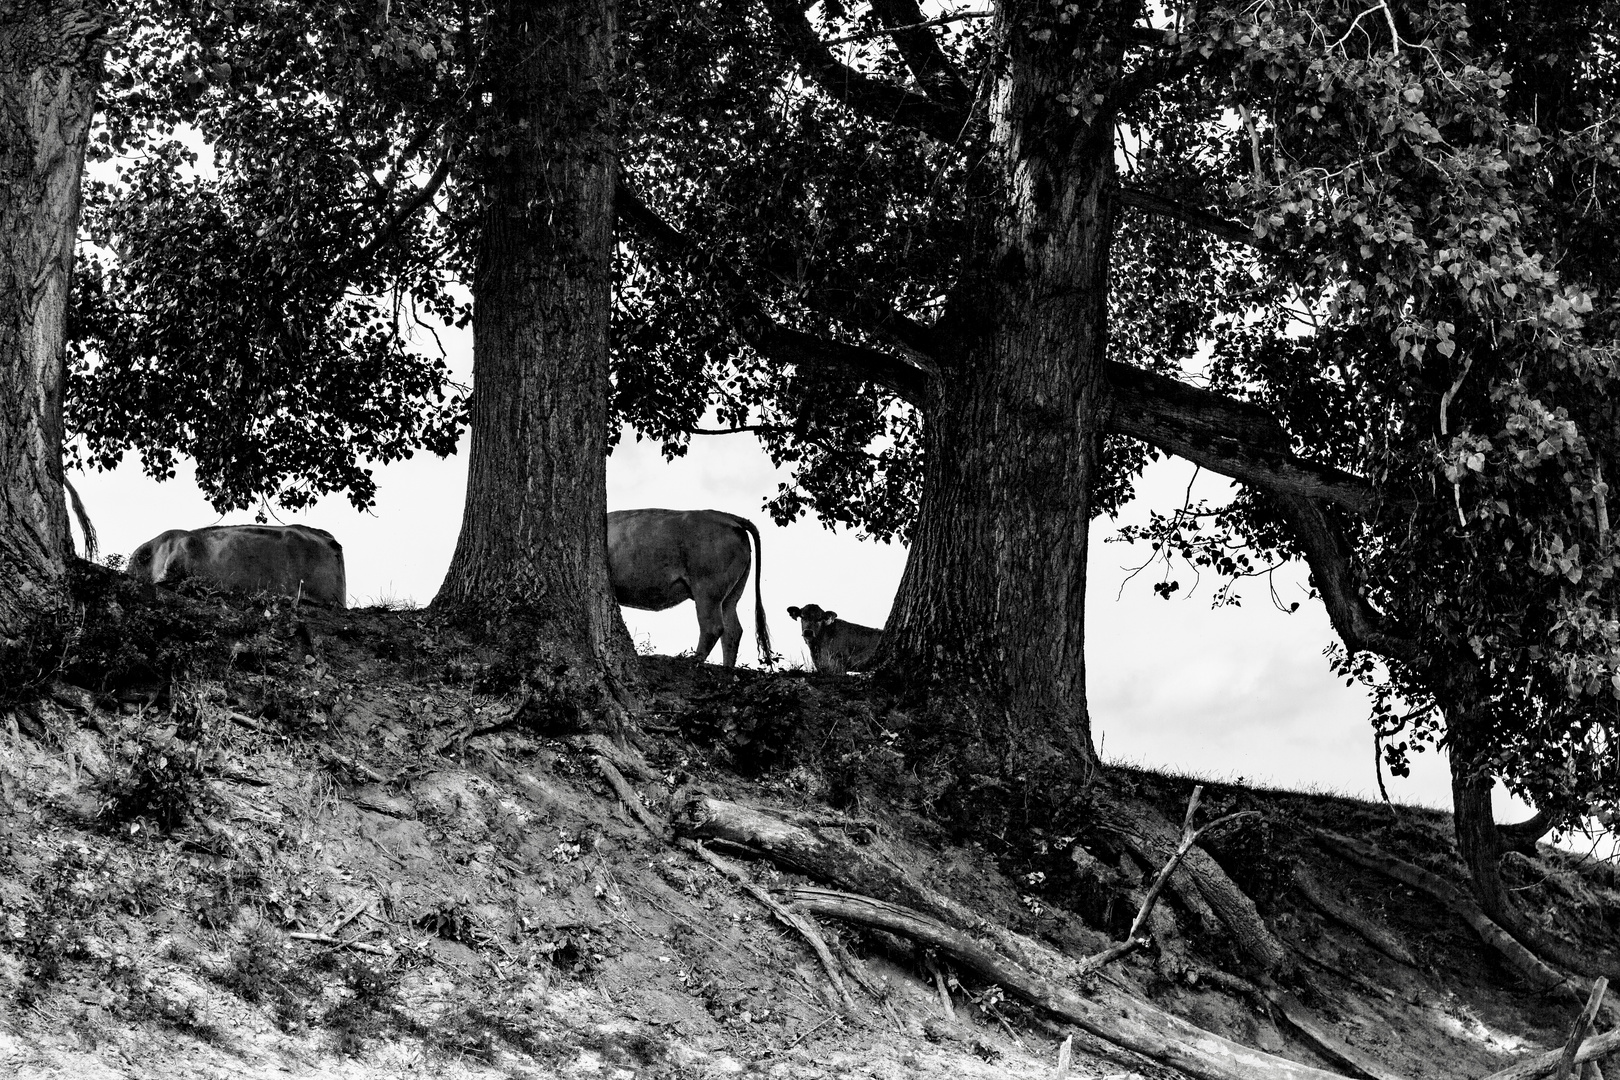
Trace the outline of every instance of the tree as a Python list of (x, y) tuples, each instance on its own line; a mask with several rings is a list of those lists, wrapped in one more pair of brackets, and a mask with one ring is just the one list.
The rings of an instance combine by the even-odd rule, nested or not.
[(615, 686), (625, 685), (632, 648), (607, 580), (605, 519), (611, 239), (616, 161), (611, 87), (614, 14), (612, 3), (588, 0), (567, 4), (514, 3), (498, 6), (485, 29), (491, 105), (477, 174), (481, 183), (477, 259), (473, 277), (475, 386), (466, 506), (459, 542), (435, 606), (479, 610), (482, 618), (503, 618), (517, 610), (563, 658)]
[(106, 41), (106, 15), (100, 3), (37, 3), (9, 4), (0, 15), (0, 368), (8, 391), (0, 401), (0, 641), (8, 641), (59, 602), (65, 557), (72, 550), (62, 486), (64, 339), (80, 201), (80, 181)]
[[(490, 628), (533, 659), (532, 680), (602, 697), (599, 712), (620, 713), (631, 647), (607, 583), (605, 555), (606, 346), (614, 158), (612, 3), (493, 3), (477, 9), (428, 1), (367, 11), (266, 1), (223, 8), (153, 3), (137, 8), (107, 124), (111, 147), (142, 146), (146, 159), (97, 195), (96, 236), (115, 256), (99, 266), (97, 304), (85, 305), (78, 428), (103, 464), (135, 445), (152, 471), (169, 472), (176, 452), (197, 457), (200, 480), (222, 507), (273, 496), (294, 507), (326, 491), (347, 489), (357, 505), (369, 505), (374, 487), (360, 459), (405, 456), (418, 446), (448, 453), (463, 419), (460, 396), (447, 397), (444, 363), (418, 353), (404, 331), (418, 316), (472, 322), (476, 384), (469, 407), (472, 444), (464, 527), (437, 606)], [(196, 150), (174, 126), (194, 125), (217, 166), (217, 178), (190, 174)], [(191, 363), (198, 339), (219, 343), (216, 353)]]
[[(1457, 778), (1459, 841), (1489, 909), (1507, 911), (1490, 869), (1499, 850), (1486, 799), (1492, 773), (1560, 819), (1615, 798), (1606, 756), (1615, 736), (1615, 559), (1603, 475), (1614, 476), (1613, 313), (1604, 303), (1614, 151), (1612, 41), (1614, 5), (1381, 4), (1175, 5), (1155, 24), (1137, 4), (998, 5), (993, 20), (933, 24), (911, 3), (803, 11), (775, 1), (684, 35), (651, 18), (637, 45), (650, 88), (631, 110), (629, 171), (619, 207), (642, 259), (621, 299), (626, 320), (653, 332), (626, 335), (619, 383), (634, 414), (677, 444), (707, 401), (733, 426), (752, 426), (801, 479), (774, 504), (899, 532), (915, 496), (912, 556), (882, 650), (890, 672), (974, 682), (1007, 712), (968, 736), (958, 775), (968, 789), (990, 772), (1059, 806), (1094, 761), (1082, 705), (1083, 522), (1116, 501), (1145, 444), (1242, 481), (1246, 494), (1215, 518), (1165, 517), (1159, 541), (1204, 558), (1213, 549), (1192, 537), (1199, 519), (1262, 553), (1303, 556), (1343, 645), (1347, 675), (1386, 660), (1380, 719), (1449, 746)], [(1201, 386), (1188, 381), (1201, 341), (1216, 345)], [(662, 397), (645, 388), (670, 372), (686, 376)]]

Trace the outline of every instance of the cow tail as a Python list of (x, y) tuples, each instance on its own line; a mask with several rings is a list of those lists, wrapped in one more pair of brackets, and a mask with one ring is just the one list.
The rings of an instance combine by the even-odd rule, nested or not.
[(754, 524), (746, 518), (738, 517), (737, 519), (752, 537), (755, 551), (756, 640), (761, 663), (767, 666), (773, 666), (778, 658), (772, 649), (766, 617), (761, 595), (762, 563), (763, 551), (761, 535)]
[(83, 534), (85, 550), (85, 558), (90, 561), (96, 560), (98, 553), (98, 536), (77, 491), (64, 475), (61, 480)]

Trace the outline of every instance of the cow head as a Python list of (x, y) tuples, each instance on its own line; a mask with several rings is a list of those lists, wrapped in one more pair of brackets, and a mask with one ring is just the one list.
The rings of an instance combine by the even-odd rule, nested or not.
[(802, 607), (790, 606), (787, 610), (789, 615), (800, 622), (803, 635), (807, 641), (812, 641), (837, 620), (836, 612), (827, 611), (814, 604), (808, 604)]

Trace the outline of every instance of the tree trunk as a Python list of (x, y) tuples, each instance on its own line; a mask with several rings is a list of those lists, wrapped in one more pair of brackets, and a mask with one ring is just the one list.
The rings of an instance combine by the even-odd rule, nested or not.
[(621, 699), (634, 651), (608, 584), (605, 534), (609, 311), (615, 151), (611, 87), (616, 8), (612, 0), (569, 0), (563, 3), (505, 0), (496, 4), (487, 28), (485, 65), (490, 93), (478, 163), (482, 203), (474, 276), (474, 390), (470, 405), (471, 448), (463, 525), (447, 576), (434, 604), (479, 619), (538, 660), (548, 682), (604, 686)]
[(939, 329), (949, 349), (927, 399), (924, 485), (908, 560), (879, 654), (879, 666), (902, 676), (977, 686), (993, 700), (966, 736), (979, 759), (970, 766), (1056, 799), (1090, 780), (1096, 767), (1085, 697), (1084, 618), (1088, 530), (1104, 397), (1105, 323), (1114, 166), (1111, 115), (1071, 116), (1058, 99), (1079, 78), (1072, 52), (1083, 18), (1059, 25), (1044, 4), (1005, 3), (999, 17), (1008, 52), (992, 102), (993, 140), (983, 172), (998, 191), (972, 203), (1006, 210), (973, 223), (976, 255), (951, 299)]
[(1474, 897), (1485, 914), (1525, 947), (1547, 962), (1589, 977), (1620, 978), (1620, 955), (1605, 949), (1579, 948), (1530, 922), (1513, 903), (1500, 873), (1500, 861), (1507, 848), (1494, 819), (1491, 795), (1495, 780), (1489, 769), (1482, 767), (1466, 729), (1467, 719), (1460, 711), (1447, 714), (1451, 725), (1450, 767), (1454, 809), (1454, 838), (1460, 855), (1469, 872)]
[(0, 572), (0, 640), (16, 637), (35, 614), (49, 609), (57, 599), (71, 542), (62, 487), (64, 339), (87, 136), (95, 110), (107, 18), (100, 3), (27, 2), (0, 8), (0, 387)]

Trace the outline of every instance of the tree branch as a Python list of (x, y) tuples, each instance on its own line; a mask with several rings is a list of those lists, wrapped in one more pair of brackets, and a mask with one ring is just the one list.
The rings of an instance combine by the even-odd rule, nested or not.
[(621, 176), (616, 195), (617, 218), (640, 241), (646, 254), (666, 270), (688, 273), (708, 288), (718, 302), (720, 319), (765, 358), (774, 362), (841, 367), (856, 378), (880, 384), (916, 406), (924, 403), (926, 373), (903, 359), (877, 349), (823, 337), (782, 325), (769, 314), (761, 298), (736, 268), (674, 228), (640, 199)]
[(396, 238), (407, 222), (431, 202), (447, 179), (454, 163), (454, 154), (447, 154), (426, 183), (407, 199), (362, 248), (337, 263), (329, 273), (333, 279), (343, 279), (365, 268), (378, 251)]
[(1287, 435), (1273, 416), (1263, 408), (1120, 362), (1110, 362), (1106, 368), (1114, 392), (1110, 428), (1274, 495), (1291, 495), (1331, 502), (1365, 517), (1380, 500), (1368, 481), (1337, 468), (1300, 458), (1292, 452)]
[(1256, 236), (1252, 229), (1209, 212), (1189, 207), (1163, 196), (1132, 187), (1121, 185), (1118, 194), (1120, 203), (1153, 215), (1172, 218), (1231, 243), (1240, 244), (1268, 254), (1280, 255), (1285, 253), (1266, 240)]
[(834, 59), (794, 0), (764, 0), (776, 26), (778, 40), (784, 51), (825, 94), (878, 122), (900, 124), (920, 130), (947, 144), (958, 142), (970, 118), (965, 109), (944, 104), (924, 94), (904, 89), (864, 74)]
[(966, 108), (970, 99), (970, 90), (940, 46), (931, 30), (933, 26), (964, 19), (993, 17), (991, 12), (965, 12), (927, 20), (915, 0), (871, 0), (871, 7), (885, 27), (918, 83), (932, 97), (955, 108)]

